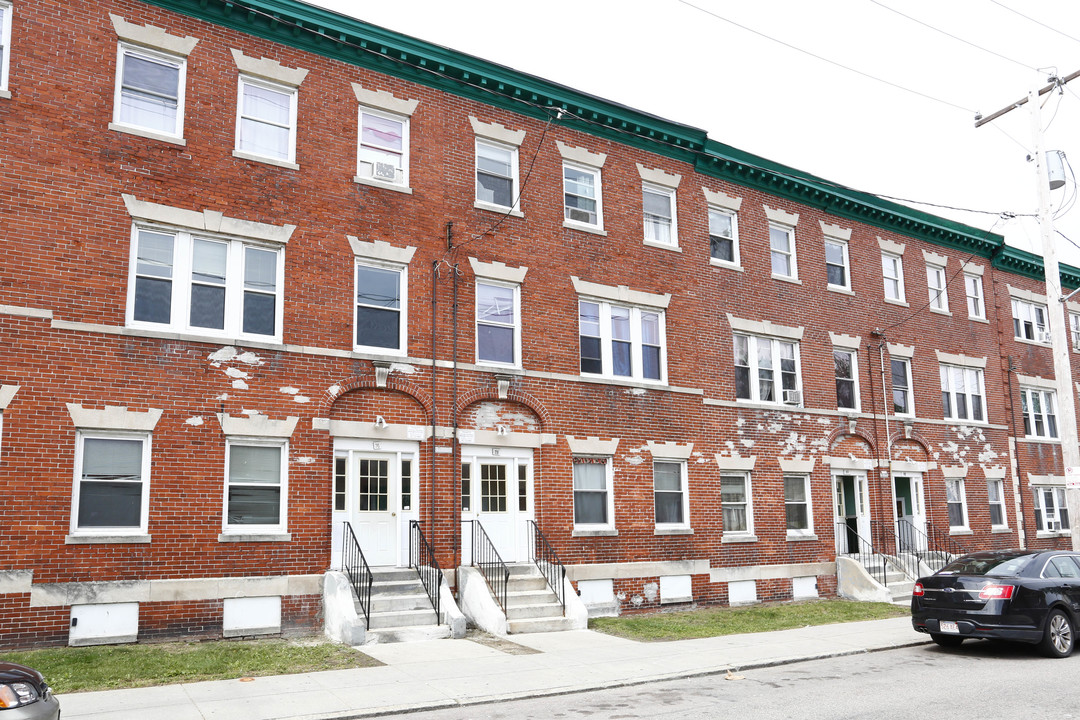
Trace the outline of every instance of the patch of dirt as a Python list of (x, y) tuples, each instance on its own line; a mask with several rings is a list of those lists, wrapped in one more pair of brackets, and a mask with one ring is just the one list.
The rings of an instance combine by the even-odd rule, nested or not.
[(518, 644), (501, 637), (495, 636), (480, 630), (472, 629), (467, 631), (466, 639), (510, 655), (527, 655), (540, 653), (541, 651)]

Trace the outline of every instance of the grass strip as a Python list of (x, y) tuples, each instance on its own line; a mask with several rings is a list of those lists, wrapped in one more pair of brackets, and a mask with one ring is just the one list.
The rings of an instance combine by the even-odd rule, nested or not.
[(808, 626), (905, 616), (910, 614), (909, 608), (885, 603), (873, 603), (836, 600), (819, 600), (802, 602), (765, 604), (739, 608), (712, 607), (686, 611), (653, 613), (605, 618), (595, 618), (588, 620), (590, 629), (638, 641), (668, 641), (780, 630)]

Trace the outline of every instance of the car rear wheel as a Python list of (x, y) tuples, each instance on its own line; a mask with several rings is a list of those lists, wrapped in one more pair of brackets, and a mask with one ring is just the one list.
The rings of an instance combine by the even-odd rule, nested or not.
[(951, 648), (960, 646), (964, 639), (963, 637), (954, 635), (947, 635), (932, 633), (931, 638), (933, 642), (942, 647)]
[(1072, 624), (1068, 616), (1060, 610), (1052, 610), (1047, 619), (1043, 637), (1039, 645), (1041, 652), (1050, 657), (1061, 658), (1068, 657), (1074, 649), (1075, 637)]

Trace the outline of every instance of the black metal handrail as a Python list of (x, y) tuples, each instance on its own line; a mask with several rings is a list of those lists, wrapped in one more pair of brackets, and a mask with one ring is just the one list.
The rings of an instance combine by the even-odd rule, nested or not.
[(370, 625), (370, 610), (373, 576), (349, 521), (344, 521), (343, 538), (343, 559), (342, 566), (360, 605), (364, 615), (366, 625)]
[(916, 553), (906, 550), (903, 539), (897, 530), (897, 526), (874, 520), (871, 524), (874, 544), (879, 553), (886, 553), (888, 562), (892, 564), (911, 580), (917, 580), (922, 574), (920, 566), (920, 556)]
[[(875, 550), (873, 544), (864, 538), (848, 526), (846, 522), (841, 521), (836, 523), (836, 531), (838, 538), (840, 533), (844, 534), (846, 538), (848, 551), (845, 555), (858, 561), (872, 577), (882, 585), (888, 588), (887, 571), (888, 561), (886, 557)], [(856, 549), (852, 551), (851, 544), (853, 538), (856, 544)]]
[(421, 528), (421, 521), (411, 519), (409, 529), (409, 566), (415, 568), (424, 587), (437, 617), (437, 622), (441, 623), (440, 602), (440, 590), (443, 579), (443, 573), (436, 558), (433, 547), (425, 536)]
[(528, 524), (533, 528), (530, 537), (532, 547), (531, 552), (534, 562), (561, 603), (563, 616), (565, 614), (565, 581), (566, 571), (564, 566), (557, 554), (539, 528), (536, 522), (528, 519)]
[(503, 611), (504, 616), (507, 612), (507, 593), (510, 571), (491, 541), (488, 535), (478, 520), (468, 520), (472, 525), (472, 564), (480, 569), (492, 592)]

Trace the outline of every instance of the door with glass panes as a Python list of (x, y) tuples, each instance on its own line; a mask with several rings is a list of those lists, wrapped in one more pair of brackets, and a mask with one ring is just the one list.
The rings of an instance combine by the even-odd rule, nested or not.
[(862, 472), (834, 474), (835, 532), (836, 554), (857, 553), (861, 551), (860, 540), (870, 541), (870, 520), (868, 488), (866, 474)]
[[(515, 562), (528, 560), (527, 521), (534, 518), (532, 482), (532, 449), (515, 448), (464, 446), (462, 450), (461, 483), (462, 520), (478, 520), (504, 562)], [(466, 562), (471, 558), (472, 538), (472, 524), (465, 522), (464, 529), (464, 546)]]
[(344, 440), (338, 439), (335, 446), (333, 497), (334, 506), (333, 515), (334, 524), (333, 547), (335, 567), (339, 567), (344, 538), (344, 523), (348, 521), (369, 566), (403, 566), (407, 564), (409, 520), (418, 519), (418, 447), (416, 443), (380, 441)]

